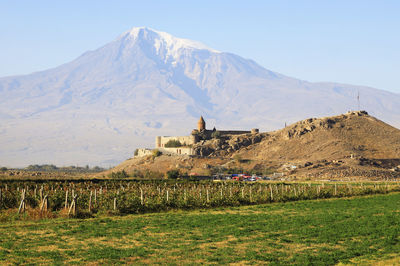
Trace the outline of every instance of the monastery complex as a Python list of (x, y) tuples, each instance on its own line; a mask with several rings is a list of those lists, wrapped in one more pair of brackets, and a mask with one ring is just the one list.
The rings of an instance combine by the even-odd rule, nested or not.
[[(258, 129), (252, 129), (251, 131), (229, 130), (224, 130), (220, 131), (215, 129), (211, 130), (206, 129), (206, 125), (205, 121), (202, 116), (201, 116), (197, 124), (197, 129), (193, 129), (189, 136), (157, 136), (155, 140), (155, 148), (164, 154), (179, 155), (195, 155), (193, 145), (200, 142), (204, 140), (208, 140), (216, 137), (220, 137), (228, 135), (236, 135), (254, 133), (258, 133)], [(135, 155), (138, 157), (145, 156), (153, 154), (153, 149), (140, 148)]]

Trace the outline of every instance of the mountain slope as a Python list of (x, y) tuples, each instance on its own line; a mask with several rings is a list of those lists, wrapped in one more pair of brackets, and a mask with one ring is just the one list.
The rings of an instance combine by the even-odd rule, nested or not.
[(356, 94), (360, 91), (362, 107), (375, 116), (398, 127), (400, 119), (400, 95), (370, 88), (330, 83), (311, 83), (291, 78), (268, 70), (258, 65), (254, 61), (245, 59), (233, 54), (216, 51), (196, 42), (177, 38), (165, 33), (145, 28), (134, 28), (99, 49), (87, 52), (73, 61), (52, 69), (23, 76), (0, 78), (0, 162), (5, 165), (20, 166), (34, 163), (85, 164), (109, 166), (130, 156), (136, 147), (147, 146), (152, 148), (155, 135), (187, 135), (201, 114), (205, 117), (210, 127), (233, 129), (244, 129), (257, 127), (264, 131), (282, 127), (285, 122), (289, 123), (312, 116), (326, 116), (356, 108)]

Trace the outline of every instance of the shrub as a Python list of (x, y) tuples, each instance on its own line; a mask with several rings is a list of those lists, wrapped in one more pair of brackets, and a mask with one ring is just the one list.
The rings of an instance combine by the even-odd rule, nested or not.
[(146, 170), (144, 173), (143, 177), (145, 178), (152, 179), (160, 179), (164, 176), (163, 175), (161, 172), (155, 171)]
[(178, 140), (172, 140), (174, 139), (170, 140), (165, 144), (165, 147), (181, 147), (182, 145), (182, 143)]
[(123, 170), (122, 171), (114, 172), (112, 172), (109, 176), (109, 177), (114, 178), (126, 178), (130, 176), (125, 172), (127, 171)]
[(153, 158), (157, 157), (162, 155), (162, 152), (157, 149), (154, 149), (153, 152), (152, 157), (153, 155)]
[(134, 154), (134, 156), (138, 156), (138, 149), (135, 149)]
[(219, 139), (221, 136), (221, 132), (219, 131), (215, 131), (211, 134), (212, 138), (217, 139)]
[(167, 178), (170, 179), (177, 179), (179, 177), (180, 173), (178, 169), (175, 169), (167, 171)]

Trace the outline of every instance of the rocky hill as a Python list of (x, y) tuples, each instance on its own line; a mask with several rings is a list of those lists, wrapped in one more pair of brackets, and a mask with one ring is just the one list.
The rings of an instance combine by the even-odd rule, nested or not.
[(197, 156), (192, 157), (178, 156), (165, 156), (130, 159), (116, 167), (113, 171), (124, 169), (129, 172), (156, 172), (163, 173), (170, 169), (178, 169), (186, 173), (194, 172), (200, 174), (208, 174), (232, 169), (263, 174), (269, 174), (273, 172), (284, 172), (284, 178), (295, 179), (332, 179), (365, 178), (369, 179), (400, 178), (400, 130), (389, 125), (369, 115), (364, 111), (357, 111), (331, 117), (317, 118), (311, 118), (290, 125), (280, 130), (264, 133), (227, 136), (198, 143), (193, 146)]

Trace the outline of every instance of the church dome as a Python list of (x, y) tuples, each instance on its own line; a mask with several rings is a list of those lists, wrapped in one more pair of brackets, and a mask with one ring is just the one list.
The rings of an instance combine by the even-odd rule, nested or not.
[(202, 116), (201, 116), (198, 122), (198, 130), (200, 131), (205, 130), (206, 126), (205, 122)]

